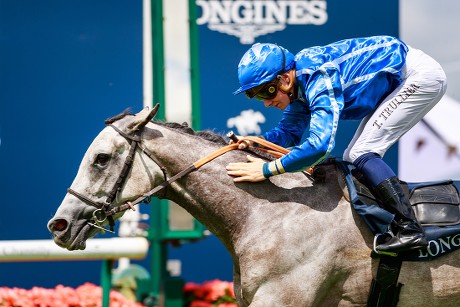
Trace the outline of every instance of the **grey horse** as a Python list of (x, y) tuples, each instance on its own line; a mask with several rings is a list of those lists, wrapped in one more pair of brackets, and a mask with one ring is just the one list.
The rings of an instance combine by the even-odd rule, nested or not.
[[(374, 236), (349, 203), (346, 190), (340, 180), (341, 174), (332, 163), (323, 165), (324, 177), (320, 183), (302, 173), (284, 174), (259, 183), (234, 183), (224, 168), (230, 161), (241, 161), (247, 153), (239, 151), (230, 151), (171, 184), (158, 194), (181, 205), (220, 239), (233, 259), (235, 292), (240, 306), (263, 307), (278, 306), (365, 306), (372, 278), (379, 262), (370, 256)], [(48, 225), (56, 244), (69, 250), (84, 249), (86, 240), (96, 234), (102, 224), (106, 225), (108, 220), (93, 213), (103, 206), (108, 209), (123, 206), (164, 182), (166, 176), (172, 176), (182, 171), (198, 160), (222, 147), (224, 143), (216, 143), (199, 135), (151, 121), (157, 111), (145, 109), (134, 115), (120, 116), (98, 134), (86, 152), (71, 187)], [(429, 262), (403, 262), (399, 280), (403, 285), (398, 306), (460, 306), (460, 262), (458, 253), (454, 252)], [(132, 149), (133, 141), (126, 137), (137, 134), (142, 139), (138, 148)], [(124, 172), (124, 164), (131, 151), (133, 160), (129, 170)], [(126, 174), (115, 194), (113, 189), (122, 172)], [(114, 219), (119, 218), (124, 212), (114, 212)]]

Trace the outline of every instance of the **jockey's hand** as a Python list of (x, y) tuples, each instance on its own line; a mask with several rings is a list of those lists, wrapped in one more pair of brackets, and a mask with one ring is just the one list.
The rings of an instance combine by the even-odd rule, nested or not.
[[(238, 148), (239, 150), (243, 150), (248, 148), (253, 145), (253, 142), (248, 140), (244, 140), (239, 144)], [(232, 144), (236, 143), (234, 141), (230, 139), (229, 144)], [(238, 139), (242, 139), (244, 137), (238, 136), (237, 137)]]
[(234, 182), (241, 182), (245, 181), (254, 182), (262, 181), (266, 179), (263, 175), (262, 169), (265, 162), (264, 160), (247, 155), (248, 162), (240, 162), (230, 163), (226, 166), (227, 174), (234, 177)]

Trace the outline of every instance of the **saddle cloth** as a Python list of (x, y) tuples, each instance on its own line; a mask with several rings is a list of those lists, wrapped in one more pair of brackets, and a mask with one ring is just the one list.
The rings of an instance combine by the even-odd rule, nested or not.
[[(431, 260), (451, 252), (460, 248), (460, 199), (459, 195), (460, 183), (450, 180), (445, 181), (417, 183), (410, 183), (402, 182), (410, 196), (411, 203), (418, 220), (424, 229), (429, 241), (428, 247), (400, 254), (404, 261), (422, 261)], [(364, 220), (374, 235), (385, 233), (389, 228), (395, 216), (379, 206), (379, 202), (369, 190), (366, 186), (359, 182), (353, 175), (355, 169), (352, 164), (342, 161), (336, 160), (338, 167), (343, 171), (344, 179), (348, 189), (350, 201), (356, 211)]]

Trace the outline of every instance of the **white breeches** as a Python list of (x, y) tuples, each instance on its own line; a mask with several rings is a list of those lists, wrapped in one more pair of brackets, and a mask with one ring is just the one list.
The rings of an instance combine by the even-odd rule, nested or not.
[(446, 76), (440, 64), (420, 50), (409, 47), (406, 59), (406, 64), (403, 73), (403, 83), (389, 95), (385, 99), (374, 111), (363, 119), (358, 128), (353, 138), (344, 153), (343, 159), (349, 162), (353, 162), (360, 156), (366, 153), (373, 152), (379, 154), (382, 158), (386, 151), (405, 133), (409, 130), (417, 123), (432, 109), (445, 93), (447, 85)]

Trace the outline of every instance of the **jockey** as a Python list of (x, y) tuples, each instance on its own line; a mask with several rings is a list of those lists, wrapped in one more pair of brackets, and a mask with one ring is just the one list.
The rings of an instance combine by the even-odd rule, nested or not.
[[(391, 239), (376, 246), (376, 252), (396, 253), (427, 246), (428, 242), (423, 229), (417, 221), (406, 194), (394, 172), (382, 159), (386, 151), (406, 132), (422, 119), (425, 114), (436, 105), (446, 91), (446, 76), (440, 65), (425, 53), (409, 46), (396, 38), (387, 36), (377, 36), (364, 38), (347, 39), (327, 45), (307, 48), (294, 55), (286, 49), (275, 44), (265, 43), (254, 44), (243, 56), (238, 66), (238, 77), (241, 86), (233, 94), (245, 93), (247, 97), (262, 101), (266, 107), (274, 107), (284, 111), (282, 118), (277, 126), (260, 137), (284, 147), (292, 147), (290, 153), (276, 160), (268, 162), (248, 156), (249, 163), (243, 162), (230, 163), (226, 168), (229, 175), (234, 176), (234, 182), (248, 181), (255, 182), (286, 172), (302, 171), (323, 161), (333, 149), (340, 120), (362, 120), (343, 156), (344, 160), (352, 163), (362, 174), (373, 192), (383, 203), (384, 209), (395, 215), (396, 228)], [(248, 145), (243, 142), (239, 146), (243, 148)]]

